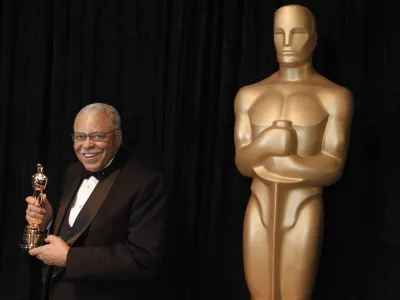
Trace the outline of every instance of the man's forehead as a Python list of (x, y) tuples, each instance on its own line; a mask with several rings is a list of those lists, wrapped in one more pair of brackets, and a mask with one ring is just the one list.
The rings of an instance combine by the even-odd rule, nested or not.
[(108, 115), (104, 112), (85, 112), (78, 114), (76, 118), (74, 123), (74, 127), (90, 126), (99, 127), (108, 127), (110, 124), (110, 119)]

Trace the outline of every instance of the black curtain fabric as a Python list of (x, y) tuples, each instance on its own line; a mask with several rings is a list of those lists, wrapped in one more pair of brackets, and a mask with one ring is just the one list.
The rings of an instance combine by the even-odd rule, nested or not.
[(184, 300), (227, 299), (235, 300), (250, 299), (244, 278), (242, 255), (242, 225), (249, 194), (250, 180), (240, 175), (234, 164), (233, 125), (233, 101), (238, 88), (261, 80), (277, 70), (272, 31), (274, 11), (282, 5), (295, 3), (307, 6), (316, 15), (319, 40), (314, 59), (316, 69), (331, 80), (350, 89), (354, 94), (355, 108), (347, 166), (342, 181), (325, 190), (325, 230), (319, 270), (313, 300), (399, 299), (400, 235), (400, 163), (398, 135), (400, 80), (398, 46), (398, 19), (400, 15), (400, 1), (324, 0), (296, 1), (260, 0), (159, 0), (62, 0), (2, 0), (0, 10), (0, 256), (0, 299), (36, 299), (40, 275), (37, 262), (17, 249), (25, 222), (26, 197), (32, 193), (30, 179), (38, 162), (43, 163), (49, 179), (48, 190), (50, 200), (55, 207), (59, 200), (51, 197), (60, 189), (62, 171), (75, 159), (70, 138), (74, 117), (81, 107), (92, 102), (106, 102), (116, 107), (122, 114), (125, 145), (144, 160), (154, 164), (163, 171), (168, 180), (170, 205), (168, 247), (163, 275), (163, 293), (165, 299)]

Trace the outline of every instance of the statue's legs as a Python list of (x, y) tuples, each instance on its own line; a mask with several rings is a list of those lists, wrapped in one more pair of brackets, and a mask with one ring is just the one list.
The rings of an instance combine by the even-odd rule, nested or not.
[[(248, 204), (245, 216), (243, 243), (245, 276), (252, 300), (310, 300), (318, 262), (318, 257), (322, 233), (322, 200), (319, 194), (306, 200), (298, 207), (296, 220), (293, 226), (289, 228), (283, 228), (282, 218), (276, 224), (274, 219), (270, 218), (268, 224), (262, 222), (262, 217), (261, 203), (253, 193)], [(273, 200), (268, 196), (262, 200), (267, 202), (263, 204), (264, 215), (276, 215), (270, 210), (275, 206), (271, 205)], [(276, 225), (274, 237), (272, 227)]]
[(282, 300), (307, 300), (311, 299), (318, 263), (320, 246), (322, 239), (323, 207), (321, 196), (317, 195), (304, 201), (298, 209), (298, 216), (294, 226), (283, 231), (282, 241), (281, 272), (281, 279), (280, 281)]
[(244, 225), (243, 247), (244, 255), (244, 266), (247, 285), (252, 296), (251, 300), (270, 300), (271, 289), (270, 282), (270, 271), (271, 265), (269, 259), (270, 251), (268, 243), (268, 235), (267, 228), (261, 223), (261, 207), (255, 195), (253, 194), (250, 199), (246, 211)]

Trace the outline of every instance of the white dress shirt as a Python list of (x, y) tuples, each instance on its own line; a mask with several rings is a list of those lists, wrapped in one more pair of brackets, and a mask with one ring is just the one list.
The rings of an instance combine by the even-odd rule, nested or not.
[(92, 176), (87, 179), (84, 179), (76, 195), (73, 200), (69, 216), (69, 225), (72, 227), (79, 213), (91, 194), (98, 183), (100, 181), (93, 176)]
[[(86, 202), (95, 188), (99, 181), (100, 180), (96, 179), (93, 175), (87, 179), (84, 179), (80, 187), (73, 200), (70, 212), (69, 219), (69, 225), (72, 227), (78, 215)], [(109, 166), (115, 158), (113, 157), (103, 170)]]

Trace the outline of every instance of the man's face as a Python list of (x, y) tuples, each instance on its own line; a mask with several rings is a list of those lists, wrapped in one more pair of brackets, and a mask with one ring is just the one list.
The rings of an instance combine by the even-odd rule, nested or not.
[(295, 6), (293, 7), (284, 7), (276, 12), (274, 22), (274, 40), (278, 62), (284, 66), (296, 66), (301, 65), (310, 60), (311, 56), (316, 44), (317, 35), (314, 31), (311, 17), (308, 12), (301, 8)]
[[(121, 133), (118, 131), (113, 131), (105, 136), (104, 140), (94, 142), (89, 137), (83, 142), (74, 142), (74, 149), (78, 158), (87, 170), (94, 172), (103, 169), (115, 155), (121, 143)], [(110, 119), (105, 112), (95, 113), (85, 112), (78, 115), (75, 121), (74, 128), (74, 134), (80, 133), (89, 134), (94, 132), (105, 133), (109, 132), (114, 129), (111, 125)]]

